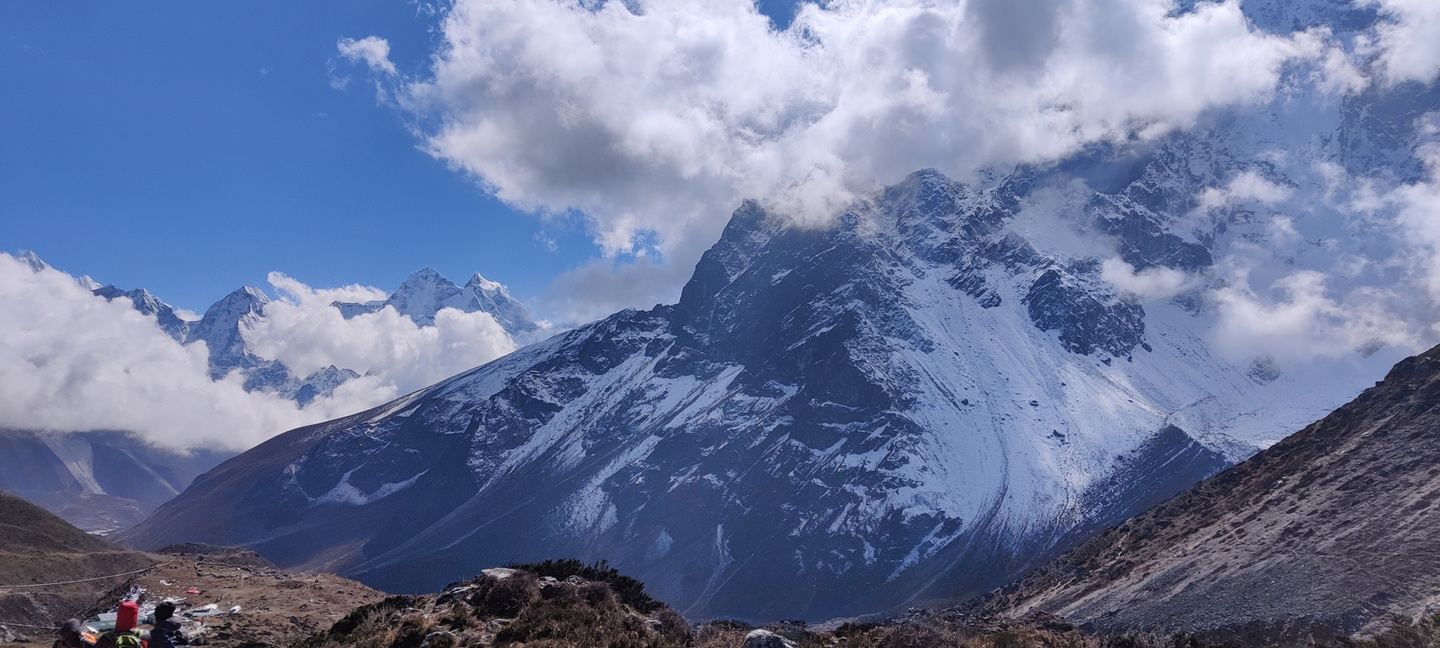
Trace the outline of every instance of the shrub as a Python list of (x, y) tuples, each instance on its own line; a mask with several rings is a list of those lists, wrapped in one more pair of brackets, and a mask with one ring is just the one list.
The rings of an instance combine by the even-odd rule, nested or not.
[(362, 606), (357, 608), (332, 625), (327, 634), (333, 637), (349, 636), (368, 621), (373, 622), (374, 617), (383, 618), (390, 613), (418, 605), (419, 599), (409, 596), (391, 596), (379, 602)]
[(527, 573), (517, 573), (505, 578), (483, 577), (475, 582), (476, 589), (467, 597), (467, 602), (474, 607), (474, 612), (489, 617), (513, 618), (540, 598), (538, 580), (534, 575)]
[(648, 595), (643, 582), (622, 574), (603, 560), (587, 565), (575, 559), (552, 559), (536, 563), (512, 564), (511, 568), (527, 571), (541, 577), (549, 576), (561, 580), (573, 575), (592, 581), (599, 581), (609, 584), (621, 602), (643, 613), (650, 613), (660, 608), (664, 605)]

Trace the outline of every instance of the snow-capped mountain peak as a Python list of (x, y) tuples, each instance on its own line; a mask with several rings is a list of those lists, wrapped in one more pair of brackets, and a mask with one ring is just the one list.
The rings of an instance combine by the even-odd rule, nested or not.
[(518, 336), (536, 331), (538, 327), (526, 307), (512, 296), (504, 285), (484, 277), (476, 272), (459, 292), (445, 302), (444, 306), (458, 309), (464, 312), (485, 312), (493, 315), (503, 328), (513, 336)]
[(347, 318), (378, 311), (388, 306), (422, 326), (433, 325), (438, 312), (445, 308), (454, 308), (466, 313), (483, 312), (490, 313), (513, 338), (532, 333), (540, 329), (526, 307), (512, 296), (503, 284), (488, 279), (476, 272), (463, 287), (456, 285), (433, 268), (425, 267), (409, 276), (387, 299), (364, 303), (340, 302), (333, 304)]
[(35, 252), (31, 250), (21, 250), (17, 256), (17, 258), (28, 266), (32, 271), (39, 272), (52, 267), (46, 262)]
[(425, 267), (409, 276), (383, 304), (393, 307), (396, 311), (422, 325), (433, 324), (435, 315), (450, 300), (460, 293), (460, 288), (432, 268)]
[(467, 282), (465, 286), (487, 291), (498, 291), (508, 296), (508, 292), (504, 285), (486, 278), (481, 274), (477, 272)]
[(251, 364), (242, 331), (243, 327), (262, 317), (264, 307), (271, 299), (261, 290), (251, 286), (244, 286), (226, 295), (206, 310), (201, 319), (192, 325), (187, 342), (204, 341), (208, 345), (213, 375), (222, 375), (232, 369)]

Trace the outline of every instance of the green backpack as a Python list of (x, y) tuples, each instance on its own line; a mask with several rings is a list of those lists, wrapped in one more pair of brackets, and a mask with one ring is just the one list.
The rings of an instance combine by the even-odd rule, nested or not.
[(115, 635), (115, 644), (116, 648), (142, 648), (141, 633), (137, 630), (133, 630)]

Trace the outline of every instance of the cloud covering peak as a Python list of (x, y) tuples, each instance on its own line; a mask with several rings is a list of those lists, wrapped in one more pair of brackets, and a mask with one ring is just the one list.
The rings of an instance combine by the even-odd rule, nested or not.
[[(806, 221), (824, 221), (841, 205), (914, 169), (933, 168), (963, 180), (980, 167), (1058, 159), (1094, 142), (1143, 140), (1189, 125), (1211, 107), (1266, 101), (1274, 95), (1288, 63), (1321, 60), (1329, 35), (1324, 29), (1280, 36), (1256, 29), (1235, 0), (1202, 3), (1183, 13), (1167, 1), (859, 0), (801, 4), (791, 25), (780, 30), (750, 2), (703, 0), (580, 2), (569, 0), (456, 0), (440, 24), (440, 41), (426, 75), (397, 82), (391, 95), (412, 118), (423, 148), (513, 206), (544, 213), (581, 212), (606, 255), (659, 257), (688, 269), (722, 228), (730, 209), (746, 196), (770, 200), (781, 213)], [(593, 264), (578, 271), (600, 277), (626, 274), (610, 264)], [(356, 42), (341, 40), (341, 53), (360, 57)], [(389, 75), (388, 59), (377, 66), (366, 53), (366, 64)], [(597, 283), (571, 275), (566, 285)], [(634, 301), (633, 284), (621, 293)]]

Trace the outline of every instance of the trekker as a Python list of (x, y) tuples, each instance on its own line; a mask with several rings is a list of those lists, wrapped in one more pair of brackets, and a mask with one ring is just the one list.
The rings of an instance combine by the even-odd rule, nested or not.
[(53, 648), (85, 648), (85, 644), (81, 635), (81, 622), (77, 619), (69, 619), (60, 626), (59, 631), (59, 638), (53, 643)]
[(116, 624), (114, 629), (101, 635), (96, 643), (96, 648), (142, 648), (142, 634), (137, 628), (139, 616), (139, 605), (134, 601), (122, 601), (118, 607), (116, 613)]
[(181, 645), (190, 645), (189, 639), (182, 632), (180, 623), (173, 618), (176, 610), (175, 603), (167, 601), (157, 605), (154, 612), (155, 622), (149, 634), (148, 648), (170, 648)]

